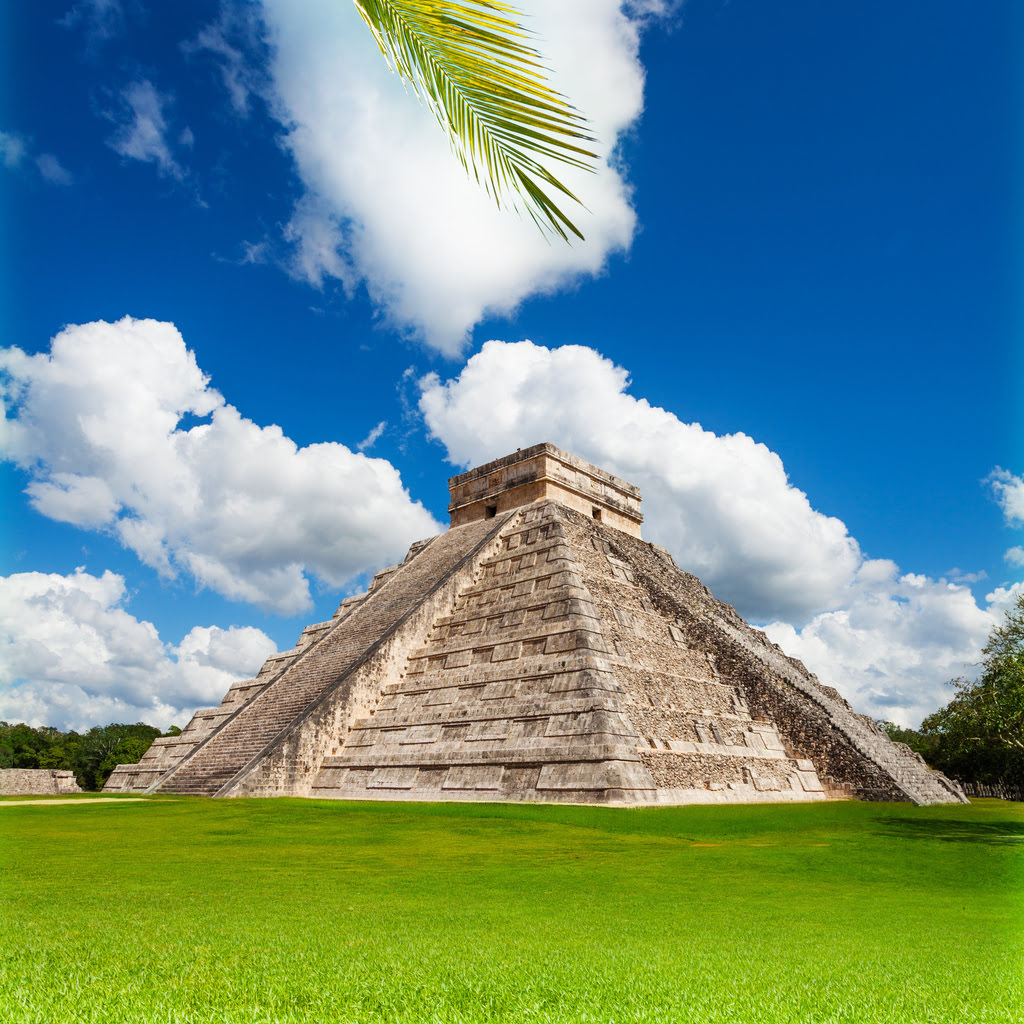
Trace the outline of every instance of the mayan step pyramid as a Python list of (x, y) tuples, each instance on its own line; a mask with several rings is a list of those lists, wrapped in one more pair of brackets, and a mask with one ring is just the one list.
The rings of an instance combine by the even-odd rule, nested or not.
[(697, 578), (679, 569), (667, 551), (641, 539), (640, 493), (635, 487), (549, 444), (539, 444), (450, 479), (450, 531), (413, 545), (402, 564), (380, 571), (366, 593), (345, 599), (331, 620), (306, 627), (294, 650), (272, 656), (256, 678), (233, 684), (218, 708), (199, 710), (179, 736), (157, 739), (139, 764), (118, 766), (104, 789), (220, 796), (299, 795), (367, 800), (519, 800), (625, 804), (799, 801), (846, 798), (934, 803), (964, 801), (960, 789), (886, 734), (707, 591)]

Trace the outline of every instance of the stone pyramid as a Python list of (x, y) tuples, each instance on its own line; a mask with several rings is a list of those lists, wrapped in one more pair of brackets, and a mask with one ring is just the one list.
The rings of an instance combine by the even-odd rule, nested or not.
[(379, 572), (366, 593), (345, 599), (331, 620), (307, 627), (293, 650), (270, 657), (256, 678), (233, 684), (218, 708), (199, 710), (180, 736), (158, 739), (139, 764), (118, 766), (104, 789), (223, 796), (303, 795), (369, 800), (519, 800), (625, 804), (802, 801), (843, 798), (941, 803), (965, 800), (958, 787), (884, 733), (712, 595), (697, 578), (677, 568), (668, 552), (641, 539), (640, 493), (635, 487), (549, 444), (541, 443), (451, 479), (450, 531), (414, 545), (402, 563)]

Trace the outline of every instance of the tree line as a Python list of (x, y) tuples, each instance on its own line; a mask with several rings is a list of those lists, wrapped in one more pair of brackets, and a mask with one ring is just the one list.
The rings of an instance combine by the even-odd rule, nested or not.
[(83, 733), (72, 731), (64, 732), (52, 727), (35, 728), (23, 723), (13, 724), (0, 721), (0, 768), (56, 769), (73, 771), (80, 787), (85, 790), (101, 790), (117, 764), (137, 763), (148, 749), (154, 739), (161, 735), (174, 736), (182, 731), (174, 725), (165, 733), (147, 724), (114, 724), (94, 727)]
[(907, 729), (890, 722), (879, 722), (893, 740), (905, 743), (920, 754), (930, 766), (959, 781), (1024, 790), (1024, 593), (1020, 593), (1001, 624), (994, 628), (983, 650), (979, 673), (976, 679), (959, 678), (952, 681), (956, 692), (948, 704), (925, 719), (919, 729)]

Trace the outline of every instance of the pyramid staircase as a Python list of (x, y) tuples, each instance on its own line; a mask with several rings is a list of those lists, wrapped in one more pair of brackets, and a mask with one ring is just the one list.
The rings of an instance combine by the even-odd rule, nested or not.
[[(376, 799), (510, 799), (663, 802), (666, 789), (693, 789), (692, 799), (825, 799), (825, 790), (807, 759), (788, 756), (771, 722), (753, 722), (735, 688), (714, 677), (706, 657), (681, 652), (668, 623), (653, 608), (645, 609), (638, 588), (589, 523), (572, 524), (573, 514), (554, 501), (529, 508), (503, 531), (499, 551), (482, 562), (471, 584), (458, 597), (452, 614), (437, 618), (423, 647), (409, 656), (399, 681), (384, 688), (372, 713), (355, 721), (340, 753), (325, 758), (312, 788), (313, 794)], [(690, 779), (696, 769), (703, 772), (701, 788), (672, 783)], [(642, 643), (649, 666), (636, 667)], [(672, 700), (660, 700), (652, 690), (672, 694)]]
[[(306, 628), (295, 649), (269, 658), (258, 677), (243, 690), (244, 698), (230, 702), (231, 690), (219, 709), (196, 716), (178, 740), (178, 753), (183, 736), (190, 740), (189, 749), (147, 785), (147, 789), (189, 795), (216, 796), (312, 707), (359, 665), (456, 565), (500, 528), (501, 522), (488, 522), (456, 534), (447, 534), (413, 545), (403, 565), (380, 571), (366, 594), (343, 602), (333, 620)], [(400, 567), (409, 570), (402, 573), (401, 586), (395, 583)]]

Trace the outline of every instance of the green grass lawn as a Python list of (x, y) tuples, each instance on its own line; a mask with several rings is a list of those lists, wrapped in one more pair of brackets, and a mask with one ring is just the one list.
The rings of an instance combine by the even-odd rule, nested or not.
[(996, 801), (937, 808), (851, 803), (630, 810), (547, 806), (363, 804), (294, 800), (204, 800), (157, 798), (143, 803), (0, 807), (0, 1022), (342, 1022), (462, 1021), (669, 1022), (1011, 1022), (1024, 1018), (1024, 807)]

